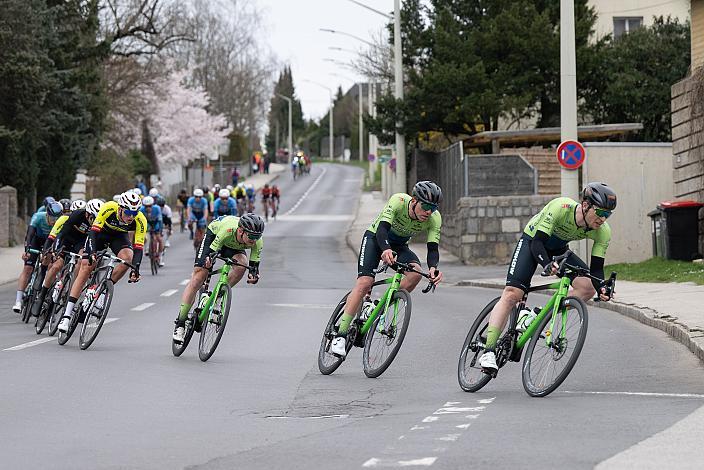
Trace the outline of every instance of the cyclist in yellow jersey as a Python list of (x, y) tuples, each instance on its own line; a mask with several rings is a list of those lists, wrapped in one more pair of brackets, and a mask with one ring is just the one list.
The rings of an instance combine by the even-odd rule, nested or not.
[[(131, 190), (120, 194), (119, 202), (110, 201), (103, 204), (95, 219), (87, 237), (83, 252), (89, 258), (82, 260), (78, 274), (72, 286), (64, 315), (59, 327), (59, 331), (66, 332), (68, 328), (75, 304), (96, 263), (95, 253), (107, 247), (119, 258), (134, 265), (136, 269), (131, 272), (129, 282), (138, 282), (140, 278), (139, 271), (147, 226), (147, 221), (144, 215), (139, 210), (142, 204), (140, 196), (135, 192)], [(114, 268), (112, 276), (113, 283), (117, 283), (124, 275), (128, 268), (125, 264), (120, 264)], [(130, 241), (128, 232), (134, 231), (134, 247)], [(92, 286), (88, 286), (87, 294), (91, 293)]]

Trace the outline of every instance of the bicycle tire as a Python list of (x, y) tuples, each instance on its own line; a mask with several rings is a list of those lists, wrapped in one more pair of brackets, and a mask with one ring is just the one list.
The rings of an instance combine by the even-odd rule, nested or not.
[[(179, 357), (187, 348), (188, 344), (189, 344), (194, 332), (194, 322), (198, 320), (194, 317), (191, 322), (189, 327), (184, 326), (185, 330), (184, 340), (182, 343), (178, 343), (172, 339), (172, 353), (175, 357)], [(185, 324), (188, 325), (188, 322)]]
[[(543, 386), (539, 386), (535, 384), (530, 370), (534, 359), (533, 356), (537, 342), (541, 339), (545, 339), (543, 332), (550, 322), (552, 318), (551, 314), (545, 316), (526, 348), (522, 371), (522, 380), (525, 391), (532, 397), (544, 397), (553, 392), (567, 377), (576, 363), (585, 341), (588, 327), (588, 314), (587, 307), (583, 300), (575, 297), (566, 297), (563, 301), (563, 305), (572, 306), (579, 316), (580, 322), (579, 333), (575, 344), (573, 353), (570, 355), (564, 368), (552, 382)], [(558, 360), (564, 357), (564, 353), (557, 359)], [(553, 352), (553, 361), (555, 361)]]
[[(330, 375), (344, 362), (345, 358), (337, 356), (329, 352), (330, 344), (332, 339), (335, 335), (334, 327), (343, 314), (349, 292), (348, 292), (339, 302), (333, 312), (324, 330), (318, 356), (318, 363), (319, 371), (324, 375)], [(332, 362), (328, 365), (325, 360), (328, 357), (332, 358)]]
[[(79, 346), (81, 350), (85, 350), (90, 347), (96, 338), (104, 323), (107, 317), (114, 290), (114, 285), (111, 279), (107, 279), (96, 289), (96, 293), (89, 307), (85, 317), (79, 338)], [(99, 316), (92, 312), (94, 308), (98, 308), (96, 305), (102, 294), (106, 295), (102, 306), (99, 310)], [(97, 318), (97, 323), (93, 332), (89, 334), (86, 333), (92, 318)]]
[[(66, 333), (62, 332), (59, 329), (59, 334), (57, 338), (59, 345), (63, 345), (67, 343), (77, 328), (80, 321), (80, 317), (82, 316), (82, 307), (80, 306), (81, 298), (79, 298), (77, 303), (79, 306), (77, 311), (73, 313), (69, 327)], [(59, 319), (59, 324), (63, 316), (63, 314)], [(58, 329), (58, 323), (57, 326)]]
[[(373, 367), (370, 363), (372, 343), (381, 334), (377, 329), (378, 324), (385, 316), (381, 314), (377, 316), (369, 331), (366, 334), (363, 355), (363, 363), (365, 375), (370, 378), (376, 378), (383, 374), (391, 364), (399, 351), (404, 339), (410, 322), (412, 307), (410, 295), (407, 291), (400, 289), (395, 292), (389, 305), (390, 308), (397, 302), (402, 300), (406, 303), (405, 312), (400, 328), (395, 336), (396, 340), (388, 356), (383, 360), (379, 366)], [(390, 314), (387, 311), (386, 315)]]
[(42, 302), (46, 304), (46, 308), (40, 308), (40, 312), (35, 322), (35, 328), (36, 334), (40, 335), (44, 330), (47, 324), (52, 311), (54, 302), (51, 297), (53, 286), (46, 294), (44, 302)]
[[(496, 304), (500, 299), (500, 297), (496, 297), (483, 308), (475, 319), (466, 337), (461, 350), (458, 363), (458, 382), (463, 391), (472, 393), (481, 389), (491, 380), (491, 376), (478, 369), (481, 374), (476, 381), (472, 381), (467, 378), (467, 360), (472, 344), (477, 342), (477, 336), (482, 334), (488, 325), (488, 317)], [(479, 353), (484, 350), (479, 348), (473, 351), (474, 354), (469, 365), (470, 369), (475, 369), (474, 365), (479, 358)], [(486, 326), (480, 329), (484, 322)]]
[(54, 302), (50, 313), (49, 324), (49, 329), (48, 333), (50, 337), (55, 335), (59, 325), (69, 296), (72, 283), (72, 277), (69, 272), (63, 276), (64, 282), (56, 302)]
[[(226, 283), (220, 285), (214, 297), (214, 300), (201, 328), (199, 343), (199, 357), (201, 361), (206, 362), (214, 353), (223, 335), (229, 314), (231, 299), (231, 287)], [(217, 326), (211, 321), (211, 316), (219, 299), (223, 297), (224, 291), (224, 298), (221, 305), (222, 311), (220, 320)], [(215, 342), (209, 347), (205, 347), (205, 343), (208, 332), (215, 328), (216, 334)]]

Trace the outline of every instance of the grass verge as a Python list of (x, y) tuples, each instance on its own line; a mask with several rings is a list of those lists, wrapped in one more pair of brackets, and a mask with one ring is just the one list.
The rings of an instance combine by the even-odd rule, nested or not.
[(618, 273), (618, 279), (643, 282), (693, 282), (700, 285), (704, 285), (704, 264), (690, 262), (671, 260), (667, 260), (659, 257), (655, 257), (646, 261), (638, 263), (623, 263), (606, 266), (604, 270), (606, 277), (612, 270)]

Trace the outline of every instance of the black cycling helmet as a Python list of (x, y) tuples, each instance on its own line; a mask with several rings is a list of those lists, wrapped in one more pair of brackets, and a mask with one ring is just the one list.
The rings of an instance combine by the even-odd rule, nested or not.
[(71, 210), (71, 201), (72, 200), (65, 198), (59, 200), (59, 204), (61, 204), (64, 213), (70, 212)]
[(582, 200), (587, 201), (591, 204), (597, 207), (609, 210), (614, 210), (617, 205), (617, 197), (614, 191), (607, 185), (601, 182), (592, 182), (587, 184), (582, 193)]
[(412, 196), (421, 202), (427, 203), (428, 204), (439, 205), (442, 200), (442, 190), (438, 185), (430, 181), (419, 181), (413, 186)]
[(265, 226), (263, 219), (259, 215), (252, 213), (247, 213), (240, 217), (238, 226), (248, 233), (253, 234), (262, 234), (264, 230)]
[(62, 215), (63, 211), (63, 206), (59, 203), (55, 201), (53, 201), (46, 204), (46, 213), (48, 216), (55, 217), (59, 217)]

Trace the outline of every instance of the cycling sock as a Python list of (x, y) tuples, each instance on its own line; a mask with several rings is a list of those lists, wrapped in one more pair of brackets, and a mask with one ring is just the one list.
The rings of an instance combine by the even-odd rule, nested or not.
[(48, 293), (49, 287), (42, 286), (41, 292), (40, 295), (43, 300), (44, 296), (45, 298), (47, 291)]
[(22, 300), (23, 295), (23, 291), (22, 290), (18, 290), (16, 293), (16, 302), (21, 302)]
[(340, 324), (339, 323), (338, 333), (342, 334), (346, 334), (349, 328), (349, 326), (354, 317), (354, 315), (348, 315), (347, 313), (343, 313)]
[(192, 304), (181, 303), (180, 306), (178, 319), (180, 320), (178, 321), (185, 321), (192, 305)]
[(74, 298), (71, 301), (72, 297), (70, 297), (67, 303), (65, 313), (66, 314), (63, 315), (68, 316), (72, 315), (72, 311), (76, 301), (78, 300)]
[(488, 326), (487, 331), (487, 335), (486, 348), (484, 349), (493, 351), (494, 350), (499, 337), (501, 332), (500, 328), (492, 326)]

